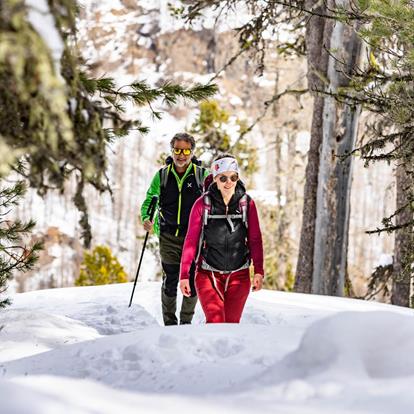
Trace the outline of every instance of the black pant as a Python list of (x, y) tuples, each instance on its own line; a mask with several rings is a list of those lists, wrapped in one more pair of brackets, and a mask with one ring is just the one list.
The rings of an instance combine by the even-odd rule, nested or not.
[[(177, 291), (179, 279), (180, 265), (178, 264), (170, 264), (162, 263), (162, 267), (164, 272), (163, 285), (162, 289), (167, 296), (172, 297), (177, 297)], [(194, 283), (195, 269), (195, 263), (193, 262), (189, 273), (190, 279), (191, 297), (196, 297), (196, 291)]]
[[(161, 291), (161, 298), (163, 319), (166, 326), (171, 325), (178, 325), (178, 320), (176, 315), (177, 299), (177, 290), (179, 275), (180, 265), (161, 263), (164, 271), (163, 283)], [(193, 318), (197, 301), (196, 293), (194, 285), (194, 270), (193, 268), (192, 287), (192, 296), (188, 297), (184, 296), (182, 301), (180, 313), (180, 324), (190, 324)]]

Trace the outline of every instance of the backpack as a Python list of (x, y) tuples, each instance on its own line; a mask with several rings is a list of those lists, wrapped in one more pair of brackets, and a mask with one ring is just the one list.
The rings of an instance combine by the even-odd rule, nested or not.
[[(202, 193), (204, 191), (203, 180), (205, 169), (204, 167), (201, 167), (195, 159), (192, 159), (194, 171), (195, 178), (197, 185), (197, 186), (200, 190)], [(171, 167), (171, 163), (170, 161), (167, 165), (160, 170), (160, 189), (161, 193), (166, 187), (168, 179), (168, 175)], [(167, 161), (168, 163), (168, 158), (171, 158), (169, 157), (168, 156)]]
[(197, 257), (196, 255), (195, 263), (199, 263), (198, 262), (201, 252), (204, 236), (204, 228), (208, 223), (208, 219), (221, 219), (226, 218), (230, 226), (232, 233), (234, 230), (234, 225), (231, 219), (241, 218), (244, 225), (248, 229), (248, 208), (249, 198), (246, 193), (240, 198), (239, 202), (239, 206), (240, 214), (231, 214), (227, 215), (221, 214), (211, 214), (211, 199), (207, 190), (203, 195), (203, 205), (202, 226), (199, 239)]

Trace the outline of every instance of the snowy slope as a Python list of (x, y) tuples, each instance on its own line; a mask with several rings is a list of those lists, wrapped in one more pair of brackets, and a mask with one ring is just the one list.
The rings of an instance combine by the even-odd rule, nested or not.
[(414, 379), (414, 362), (411, 357), (414, 341), (413, 311), (402, 308), (354, 300), (268, 291), (257, 292), (250, 296), (241, 325), (204, 325), (201, 311), (198, 305), (194, 325), (164, 328), (161, 324), (159, 283), (138, 283), (133, 306), (127, 309), (132, 284), (35, 291), (14, 296), (14, 305), (0, 313), (0, 385), (1, 413), (123, 413), (194, 412), (201, 413), (222, 412), (229, 413), (266, 412), (289, 413), (408, 413), (414, 409), (414, 398), (410, 389)]

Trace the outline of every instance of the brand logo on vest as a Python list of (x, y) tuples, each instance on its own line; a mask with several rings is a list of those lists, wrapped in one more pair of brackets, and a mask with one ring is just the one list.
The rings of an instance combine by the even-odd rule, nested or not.
[(192, 183), (190, 182), (188, 183), (187, 184), (187, 188), (192, 188)]

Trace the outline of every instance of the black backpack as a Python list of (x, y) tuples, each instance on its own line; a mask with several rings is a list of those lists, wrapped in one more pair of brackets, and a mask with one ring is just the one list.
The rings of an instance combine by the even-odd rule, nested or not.
[(239, 206), (240, 214), (231, 214), (225, 215), (211, 214), (211, 199), (207, 190), (203, 195), (203, 204), (202, 227), (199, 239), (197, 257), (196, 255), (195, 263), (197, 263), (200, 256), (204, 237), (204, 226), (208, 224), (208, 219), (221, 219), (226, 218), (230, 226), (232, 233), (234, 230), (234, 225), (231, 219), (241, 218), (244, 225), (248, 228), (248, 211), (249, 197), (245, 192), (239, 201)]

